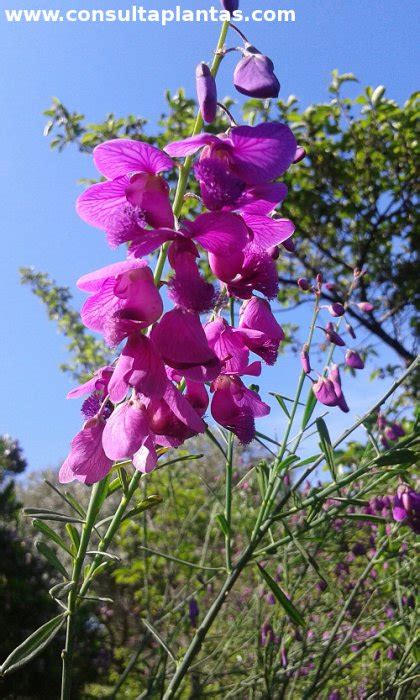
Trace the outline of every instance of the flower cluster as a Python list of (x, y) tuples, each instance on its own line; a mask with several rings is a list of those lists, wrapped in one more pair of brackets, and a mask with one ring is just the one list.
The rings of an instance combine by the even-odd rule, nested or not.
[[(294, 234), (294, 223), (274, 213), (287, 194), (286, 185), (276, 182), (296, 159), (297, 144), (290, 127), (279, 123), (265, 123), (255, 126), (234, 126), (219, 135), (204, 133), (170, 144), (162, 151), (146, 143), (125, 139), (110, 140), (94, 149), (94, 162), (104, 180), (89, 187), (78, 199), (77, 210), (83, 220), (104, 231), (111, 249), (124, 245), (126, 259), (81, 277), (77, 286), (90, 295), (82, 307), (81, 318), (87, 328), (102, 334), (107, 344), (120, 352), (113, 365), (99, 369), (91, 380), (69, 393), (70, 398), (88, 395), (81, 409), (87, 422), (71, 442), (71, 450), (60, 471), (61, 483), (75, 479), (90, 484), (102, 479), (116, 461), (129, 459), (143, 473), (155, 468), (161, 448), (177, 447), (187, 439), (206, 430), (205, 416), (211, 399), (211, 415), (220, 425), (234, 433), (244, 445), (255, 436), (255, 418), (269, 414), (270, 407), (244, 383), (243, 377), (261, 374), (261, 360), (250, 361), (251, 352), (272, 366), (284, 335), (271, 310), (269, 301), (278, 295), (278, 278), (275, 261), (280, 246)], [(164, 174), (176, 166), (173, 158), (198, 155), (193, 170), (200, 187), (203, 212), (191, 220), (175, 217), (171, 204), (169, 186)], [(213, 120), (217, 106), (214, 78), (206, 64), (200, 64), (196, 74), (199, 103), (205, 120)], [(166, 256), (172, 272), (164, 284), (151, 270), (146, 257), (160, 248)], [(229, 324), (222, 314), (229, 298), (242, 301), (237, 328)], [(199, 264), (204, 255), (218, 286), (203, 277)], [(244, 65), (240, 72), (250, 73)], [(202, 314), (210, 314), (203, 323)]]

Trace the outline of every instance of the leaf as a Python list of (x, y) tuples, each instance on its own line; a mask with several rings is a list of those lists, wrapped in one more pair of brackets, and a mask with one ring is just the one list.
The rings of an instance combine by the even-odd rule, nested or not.
[(385, 518), (380, 516), (367, 514), (357, 513), (341, 513), (339, 517), (344, 517), (357, 520), (367, 521), (371, 521), (381, 523), (386, 523), (389, 521)]
[(60, 599), (66, 596), (74, 587), (74, 582), (72, 581), (68, 583), (63, 582), (55, 585), (49, 591), (50, 596), (55, 599)]
[(23, 508), (23, 514), (29, 517), (33, 517), (40, 520), (48, 520), (60, 522), (80, 523), (84, 523), (84, 521), (80, 519), (65, 515), (64, 514), (46, 509), (30, 508)]
[(46, 623), (37, 630), (11, 653), (0, 667), (0, 675), (4, 676), (16, 670), (24, 665), (37, 655), (52, 641), (64, 624), (66, 619), (66, 614), (60, 614)]
[(379, 85), (373, 92), (371, 98), (372, 105), (376, 107), (378, 105), (386, 90), (385, 86)]
[(289, 412), (285, 403), (282, 396), (276, 393), (272, 392), (269, 393), (273, 396), (274, 396), (277, 401), (288, 419), (290, 419), (290, 412)]
[(150, 622), (143, 618), (142, 621), (143, 624), (158, 642), (166, 652), (171, 659), (177, 664), (177, 659), (173, 653), (161, 637), (157, 631)]
[(136, 507), (131, 510), (127, 512), (122, 521), (132, 518), (160, 504), (163, 500), (160, 496), (156, 495), (151, 495), (139, 503)]
[(301, 424), (302, 429), (305, 429), (312, 415), (317, 403), (317, 400), (313, 391), (311, 387), (309, 392), (302, 419), (302, 426)]
[(48, 480), (45, 480), (45, 483), (53, 490), (57, 493), (62, 500), (80, 515), (84, 518), (86, 514), (85, 512), (73, 498), (70, 493), (71, 499), (60, 491), (53, 483)]
[(90, 550), (85, 553), (88, 555), (92, 555), (94, 556), (98, 555), (102, 556), (106, 559), (107, 559), (120, 562), (121, 560), (119, 556), (103, 551), (97, 550), (96, 550)]
[(324, 455), (331, 473), (335, 482), (337, 479), (337, 475), (336, 471), (334, 453), (330, 437), (327, 426), (325, 422), (322, 418), (317, 418), (316, 423), (317, 428), (320, 438), (320, 447)]
[(36, 529), (47, 537), (69, 554), (69, 555), (73, 557), (73, 554), (70, 549), (58, 533), (57, 533), (44, 522), (36, 519), (33, 521), (33, 525)]
[(377, 466), (400, 465), (405, 465), (409, 466), (416, 463), (417, 459), (416, 454), (412, 451), (407, 449), (399, 449), (380, 456), (375, 459), (374, 462)]
[(230, 531), (228, 523), (224, 515), (225, 514), (220, 514), (216, 515), (215, 520), (218, 524), (223, 534), (227, 537), (229, 536)]
[[(117, 470), (122, 489), (125, 496), (129, 495), (128, 494), (129, 486), (129, 482), (126, 471), (123, 467), (118, 467)], [(109, 493), (109, 488), (108, 490), (108, 495)]]
[(76, 553), (77, 552), (79, 548), (80, 542), (80, 536), (78, 531), (76, 527), (72, 524), (71, 523), (67, 523), (65, 527), (68, 534), (72, 542), (72, 543)]
[(304, 620), (301, 614), (268, 573), (258, 562), (257, 564), (258, 568), (261, 575), (271, 590), (276, 599), (283, 608), (291, 620), (297, 625), (303, 626), (305, 625)]
[(46, 543), (41, 541), (37, 541), (36, 546), (37, 550), (47, 559), (50, 564), (62, 574), (64, 578), (69, 579), (71, 578), (63, 565), (59, 560), (56, 554)]

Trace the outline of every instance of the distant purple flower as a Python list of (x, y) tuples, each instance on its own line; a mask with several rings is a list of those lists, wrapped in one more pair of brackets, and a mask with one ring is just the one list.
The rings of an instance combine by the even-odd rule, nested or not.
[(297, 283), (299, 287), (302, 291), (309, 291), (311, 285), (310, 285), (309, 281), (305, 278), (299, 278), (297, 281)]
[(137, 231), (149, 226), (154, 228), (163, 227), (172, 227), (174, 219), (169, 199), (169, 185), (157, 174), (174, 168), (172, 160), (163, 152), (149, 144), (127, 139), (114, 139), (99, 145), (94, 150), (94, 161), (97, 168), (107, 181), (92, 185), (77, 200), (77, 210), (82, 219), (88, 223), (106, 231), (110, 245), (114, 247), (135, 237)]
[(222, 7), (226, 10), (232, 14), (234, 12), (238, 10), (239, 6), (239, 0), (221, 0)]
[(338, 366), (334, 364), (332, 364), (329, 370), (328, 375), (328, 379), (332, 382), (337, 399), (337, 406), (345, 413), (349, 412), (349, 408), (346, 402), (344, 395), (342, 391), (340, 374)]
[(329, 342), (338, 346), (344, 347), (346, 344), (345, 342), (338, 333), (334, 330), (333, 325), (334, 324), (328, 324), (326, 328), (324, 329), (322, 328), (320, 329), (324, 331)]
[(264, 123), (255, 127), (241, 126), (232, 128), (228, 133), (217, 136), (206, 133), (170, 144), (165, 149), (171, 156), (180, 157), (192, 155), (200, 149), (204, 149), (195, 170), (196, 177), (200, 182), (201, 192), (205, 205), (211, 210), (219, 210), (226, 206), (236, 205), (247, 188), (268, 183), (276, 179), (286, 171), (293, 161), (296, 151), (296, 140), (291, 130), (286, 125), (277, 123)]
[(270, 413), (270, 407), (262, 401), (257, 393), (245, 387), (239, 377), (222, 375), (213, 383), (211, 388), (213, 395), (211, 410), (214, 419), (224, 427), (232, 431), (239, 439), (242, 444), (247, 444), (252, 441), (255, 436), (255, 418), (265, 416)]
[(331, 380), (324, 377), (320, 377), (317, 382), (314, 383), (312, 388), (315, 395), (318, 401), (323, 404), (330, 407), (337, 406), (338, 400), (335, 391), (333, 383)]
[(364, 369), (364, 363), (360, 355), (355, 350), (348, 349), (346, 352), (346, 356), (345, 361), (348, 366), (354, 369)]
[(249, 349), (261, 357), (268, 365), (272, 365), (276, 362), (279, 347), (285, 336), (283, 330), (276, 320), (267, 301), (258, 297), (253, 296), (249, 301), (245, 301), (241, 308), (240, 313), (239, 331), (245, 343)]
[(191, 598), (188, 605), (189, 607), (189, 617), (192, 628), (196, 628), (197, 626), (199, 614), (199, 610), (197, 602), (195, 598)]
[(398, 522), (403, 522), (411, 528), (416, 534), (420, 534), (420, 493), (418, 493), (406, 484), (403, 484), (398, 487), (397, 492), (394, 498), (392, 512), (394, 520)]
[(215, 120), (217, 109), (217, 90), (215, 78), (214, 78), (208, 65), (202, 62), (196, 67), (196, 85), (199, 108), (202, 116), (205, 122), (211, 123)]
[(334, 302), (334, 303), (327, 307), (330, 314), (334, 317), (339, 317), (343, 316), (345, 312), (345, 308), (342, 304), (338, 302)]
[(362, 311), (365, 312), (370, 312), (374, 310), (374, 305), (369, 302), (364, 301), (364, 302), (357, 303), (358, 308)]
[(308, 349), (307, 350), (308, 346), (304, 345), (302, 349), (300, 357), (301, 363), (302, 368), (305, 373), (306, 374), (310, 374), (312, 371)]
[(235, 68), (234, 77), (234, 86), (242, 94), (259, 99), (274, 98), (278, 97), (280, 90), (280, 84), (274, 73), (274, 66), (271, 60), (252, 45), (248, 43), (241, 50), (243, 56)]

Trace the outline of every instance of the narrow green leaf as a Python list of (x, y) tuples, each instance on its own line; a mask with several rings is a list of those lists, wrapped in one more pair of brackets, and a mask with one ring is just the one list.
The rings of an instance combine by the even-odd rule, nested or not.
[(317, 403), (317, 400), (311, 387), (309, 391), (308, 397), (306, 403), (305, 408), (302, 419), (302, 426), (301, 424), (302, 429), (305, 429), (313, 413)]
[(378, 466), (401, 465), (405, 465), (409, 466), (417, 462), (417, 458), (416, 453), (411, 450), (405, 449), (393, 450), (393, 451), (375, 458), (374, 463)]
[(224, 514), (220, 514), (216, 515), (215, 520), (218, 524), (223, 534), (227, 537), (229, 536), (229, 526), (225, 517)]
[(289, 420), (290, 418), (290, 413), (286, 405), (282, 396), (276, 393), (272, 392), (269, 393), (273, 396), (274, 396), (280, 406), (287, 417)]
[(327, 426), (325, 422), (322, 418), (317, 418), (316, 423), (317, 428), (320, 438), (320, 447), (324, 455), (334, 481), (337, 481), (337, 476), (335, 462), (334, 453), (330, 437)]
[(106, 559), (107, 559), (120, 562), (121, 560), (119, 556), (103, 551), (97, 550), (91, 550), (86, 552), (87, 555), (91, 555), (95, 556), (98, 555), (102, 556)]
[(77, 529), (73, 524), (69, 523), (67, 523), (65, 527), (68, 534), (72, 542), (75, 552), (76, 554), (78, 550), (80, 543), (80, 537), (79, 533)]
[(158, 642), (166, 652), (171, 659), (177, 664), (177, 659), (173, 653), (161, 637), (157, 631), (150, 622), (143, 618), (142, 621), (143, 624)]
[(108, 497), (122, 488), (121, 482), (119, 476), (117, 477), (111, 481), (108, 487)]
[(125, 469), (121, 467), (118, 467), (117, 470), (119, 478), (124, 495), (126, 495), (127, 497), (129, 486), (129, 481)]
[(258, 568), (261, 575), (271, 590), (276, 599), (283, 608), (291, 620), (293, 622), (297, 625), (304, 626), (304, 620), (301, 614), (268, 573), (261, 565), (257, 563)]
[(381, 523), (387, 523), (388, 521), (387, 519), (380, 516), (358, 513), (346, 513), (344, 512), (340, 514), (340, 517), (344, 517), (356, 520), (371, 521)]
[(35, 544), (38, 551), (47, 559), (50, 564), (62, 574), (64, 578), (69, 579), (70, 577), (68, 573), (63, 565), (59, 560), (56, 554), (46, 543), (38, 540)]
[(136, 507), (131, 510), (127, 512), (122, 521), (133, 518), (142, 513), (160, 504), (163, 500), (160, 496), (156, 495), (151, 495), (139, 503)]
[(86, 517), (86, 512), (69, 491), (65, 492), (66, 497), (76, 512), (78, 512), (83, 519)]
[(172, 464), (175, 464), (180, 462), (191, 461), (202, 459), (204, 455), (202, 454), (188, 454), (190, 455), (181, 456), (170, 460), (161, 464), (160, 468), (166, 467)]
[(53, 490), (57, 493), (62, 500), (80, 515), (84, 518), (86, 514), (84, 510), (75, 501), (76, 507), (73, 502), (74, 498), (70, 499), (67, 495), (63, 494), (60, 489), (48, 480), (45, 480), (45, 483)]
[(322, 455), (318, 454), (307, 458), (295, 464), (294, 465), (294, 469), (300, 468), (309, 464), (317, 460)]
[(53, 530), (43, 521), (35, 519), (33, 522), (33, 526), (40, 532), (51, 540), (71, 556), (73, 556), (73, 554), (65, 542), (58, 533)]
[(0, 667), (0, 675), (4, 676), (16, 670), (24, 665), (41, 652), (53, 639), (57, 634), (65, 622), (66, 614), (60, 614), (46, 623), (37, 630), (11, 653)]
[(74, 586), (74, 582), (72, 581), (68, 583), (63, 582), (55, 585), (49, 591), (50, 596), (55, 599), (60, 599), (66, 596)]
[(48, 520), (62, 522), (81, 523), (85, 522), (83, 520), (69, 516), (63, 514), (58, 512), (46, 509), (30, 508), (23, 508), (23, 514), (29, 517), (33, 517), (40, 520)]

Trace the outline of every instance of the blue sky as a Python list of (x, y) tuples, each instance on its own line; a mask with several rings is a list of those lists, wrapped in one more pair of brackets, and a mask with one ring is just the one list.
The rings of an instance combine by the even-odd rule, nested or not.
[[(1, 359), (3, 395), (0, 410), (0, 430), (20, 439), (32, 470), (56, 464), (66, 453), (68, 443), (80, 424), (78, 404), (64, 400), (71, 383), (57, 368), (66, 358), (65, 341), (47, 319), (41, 304), (19, 283), (18, 267), (31, 266), (50, 273), (59, 283), (73, 287), (76, 279), (83, 273), (118, 259), (118, 254), (107, 249), (102, 235), (82, 222), (75, 215), (74, 202), (80, 190), (76, 180), (95, 174), (90, 160), (72, 148), (60, 155), (50, 151), (42, 132), (45, 121), (41, 114), (55, 94), (70, 108), (82, 111), (90, 121), (100, 120), (110, 110), (120, 115), (135, 113), (155, 122), (164, 108), (164, 90), (184, 86), (192, 96), (194, 68), (199, 60), (210, 60), (218, 31), (217, 24), (172, 24), (164, 28), (156, 24), (10, 24), (0, 15), (0, 60), (3, 67), (0, 82), (2, 153), (0, 174), (2, 191), (0, 276), (2, 288), (0, 299), (3, 336)], [(290, 7), (296, 10), (296, 24), (247, 24), (246, 31), (252, 41), (273, 58), (282, 87), (282, 95), (296, 94), (305, 105), (317, 100), (326, 100), (331, 69), (355, 72), (362, 84), (387, 85), (387, 94), (401, 102), (419, 85), (414, 67), (418, 64), (417, 33), (419, 6), (415, 0), (296, 0), (292, 2), (273, 0), (242, 0), (242, 9)], [(35, 0), (34, 5), (23, 0), (3, 0), (3, 8), (106, 8), (131, 6), (132, 2)], [(362, 412), (385, 386), (368, 384), (368, 371), (348, 391), (355, 412)], [(261, 386), (268, 390), (274, 386), (284, 393), (292, 392), (291, 377), (296, 375), (293, 359), (282, 359)], [(235, 57), (228, 57), (222, 69), (219, 84), (220, 95), (232, 94), (231, 77)], [(282, 425), (277, 411), (259, 426), (266, 431), (279, 431)], [(170, 0), (144, 0), (145, 8), (173, 8), (177, 3)], [(208, 7), (207, 0), (184, 1), (184, 8)], [(333, 431), (340, 428), (341, 416), (333, 415)]]

